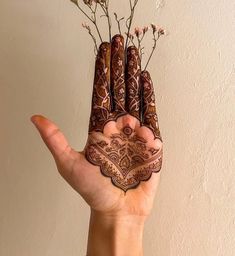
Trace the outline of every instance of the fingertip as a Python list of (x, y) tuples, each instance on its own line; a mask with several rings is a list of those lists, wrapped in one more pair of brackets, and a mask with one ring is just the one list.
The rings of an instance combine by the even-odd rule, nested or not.
[(115, 34), (117, 35), (113, 36), (112, 41), (112, 43), (118, 42), (119, 44), (121, 42), (123, 45), (124, 41), (124, 37), (120, 34)]
[(102, 42), (99, 47), (99, 51), (100, 50), (106, 49), (110, 47), (110, 43), (108, 42)]
[(127, 53), (129, 54), (133, 54), (131, 55), (135, 54), (139, 54), (138, 49), (137, 50), (136, 46), (132, 45), (127, 48)]
[(32, 123), (36, 124), (41, 120), (45, 119), (45, 117), (41, 115), (37, 115), (39, 114), (31, 116), (30, 120), (31, 120)]
[(141, 76), (146, 77), (150, 77), (150, 75), (149, 71), (145, 70), (144, 69), (141, 73)]
[(104, 58), (106, 55), (110, 55), (111, 44), (107, 42), (104, 42), (100, 44), (98, 52), (97, 57), (102, 58)]

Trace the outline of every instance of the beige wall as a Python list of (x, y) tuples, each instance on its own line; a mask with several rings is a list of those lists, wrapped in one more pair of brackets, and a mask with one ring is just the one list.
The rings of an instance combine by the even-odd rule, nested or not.
[[(138, 16), (139, 26), (152, 21), (164, 25), (170, 32), (169, 36), (159, 42), (157, 53), (150, 68), (156, 87), (160, 122), (165, 143), (165, 159), (160, 187), (153, 212), (146, 226), (144, 243), (146, 256), (235, 256), (235, 68), (234, 63), (235, 51), (234, 47), (235, 37), (234, 28), (235, 5), (233, 0), (165, 0), (164, 5), (156, 11), (153, 7), (156, 1), (141, 0)], [(82, 149), (86, 139), (93, 72), (93, 62), (92, 43), (84, 31), (79, 28), (83, 20), (69, 0), (28, 0), (18, 1), (0, 0), (0, 112), (1, 116), (0, 153), (0, 256), (65, 256), (85, 255), (89, 213), (89, 209), (80, 197), (61, 179), (47, 150), (42, 144), (37, 133), (29, 121), (29, 117), (35, 113), (41, 113), (56, 121), (67, 136), (73, 147)], [(123, 10), (124, 0), (114, 4)]]

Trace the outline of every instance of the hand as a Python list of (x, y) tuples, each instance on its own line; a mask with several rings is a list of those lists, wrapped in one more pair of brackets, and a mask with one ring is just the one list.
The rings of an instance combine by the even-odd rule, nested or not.
[(59, 172), (70, 185), (84, 198), (91, 208), (90, 228), (88, 242), (87, 255), (96, 256), (116, 255), (125, 256), (143, 256), (142, 238), (145, 220), (150, 213), (160, 176), (159, 172), (162, 164), (162, 141), (159, 130), (155, 104), (154, 89), (149, 73), (145, 71), (141, 72), (141, 63), (138, 51), (135, 47), (128, 47), (126, 55), (124, 49), (124, 40), (122, 36), (118, 35), (113, 38), (112, 44), (106, 43), (101, 44), (96, 61), (92, 106), (88, 140), (83, 152), (77, 152), (70, 147), (65, 137), (55, 124), (44, 117), (37, 115), (30, 118), (40, 132), (42, 138), (54, 157)]
[[(93, 97), (88, 142), (83, 152), (77, 152), (69, 146), (64, 136), (57, 126), (47, 119), (37, 115), (32, 117), (32, 121), (36, 126), (54, 158), (60, 173), (71, 186), (83, 197), (93, 210), (104, 214), (120, 216), (127, 215), (148, 216), (151, 210), (155, 193), (159, 180), (159, 174), (151, 174), (160, 171), (162, 160), (162, 142), (158, 126), (152, 81), (147, 71), (141, 72), (140, 58), (136, 47), (129, 47), (125, 57), (124, 48), (124, 38), (118, 35), (113, 38), (112, 44), (103, 43), (100, 47), (96, 62)], [(125, 68), (125, 59), (128, 61)]]

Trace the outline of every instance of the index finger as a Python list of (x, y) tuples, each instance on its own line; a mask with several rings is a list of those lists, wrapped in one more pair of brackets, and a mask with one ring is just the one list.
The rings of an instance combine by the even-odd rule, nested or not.
[(103, 132), (104, 126), (109, 119), (110, 115), (111, 108), (110, 93), (110, 57), (111, 47), (109, 43), (102, 43), (99, 49), (96, 60), (95, 73), (93, 90), (93, 94), (90, 119), (89, 132), (90, 133), (94, 131), (98, 131)]

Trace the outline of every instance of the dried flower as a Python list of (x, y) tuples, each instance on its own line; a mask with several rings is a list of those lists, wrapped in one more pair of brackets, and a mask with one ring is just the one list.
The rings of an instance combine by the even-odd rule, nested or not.
[(166, 35), (166, 31), (162, 28), (159, 28), (158, 33), (161, 35)]
[(142, 29), (138, 27), (136, 27), (134, 31), (135, 34), (138, 39), (143, 33), (143, 29)]
[(130, 33), (129, 34), (125, 33), (129, 39), (134, 40), (134, 34)]
[(153, 33), (156, 33), (158, 29), (156, 25), (152, 23), (151, 26), (151, 27), (153, 31)]
[(144, 35), (145, 34), (148, 32), (149, 28), (148, 26), (144, 26), (142, 30)]
[[(146, 35), (148, 31), (151, 31), (153, 36), (153, 45), (152, 50), (145, 66), (144, 71), (146, 70), (152, 57), (157, 45), (157, 42), (161, 36), (166, 35), (166, 30), (152, 23), (150, 26), (136, 27), (131, 34), (131, 29), (134, 17), (136, 7), (139, 1), (140, 0), (129, 0), (130, 11), (130, 15), (125, 21), (126, 26), (127, 30), (125, 33), (126, 34), (125, 51), (126, 51), (128, 46), (131, 45), (135, 46), (138, 49), (141, 61), (142, 63), (142, 58), (144, 54), (143, 40), (144, 40)], [(108, 22), (109, 36), (109, 40), (111, 43), (112, 32), (111, 19), (109, 13), (109, 4), (110, 0), (69, 0), (74, 3), (78, 8), (86, 17), (91, 23), (94, 26), (90, 28), (90, 25), (86, 23), (81, 24), (88, 32), (92, 38), (95, 44), (96, 49), (98, 52), (98, 46), (96, 40), (96, 33), (95, 36), (92, 32), (92, 29), (95, 28), (96, 32), (99, 38), (102, 43), (103, 41), (99, 28), (97, 20), (98, 16), (98, 11), (96, 10), (100, 10), (104, 13), (99, 17), (106, 17)], [(121, 22), (125, 17), (119, 18), (118, 17), (117, 13), (114, 13), (115, 19), (117, 23), (118, 27), (119, 34), (122, 34), (121, 27)], [(86, 5), (84, 6), (88, 7), (83, 9), (82, 5)], [(121, 91), (118, 93), (122, 93)]]
[(91, 30), (89, 25), (88, 24), (84, 22), (83, 24), (82, 22), (82, 27), (88, 30), (89, 32)]

